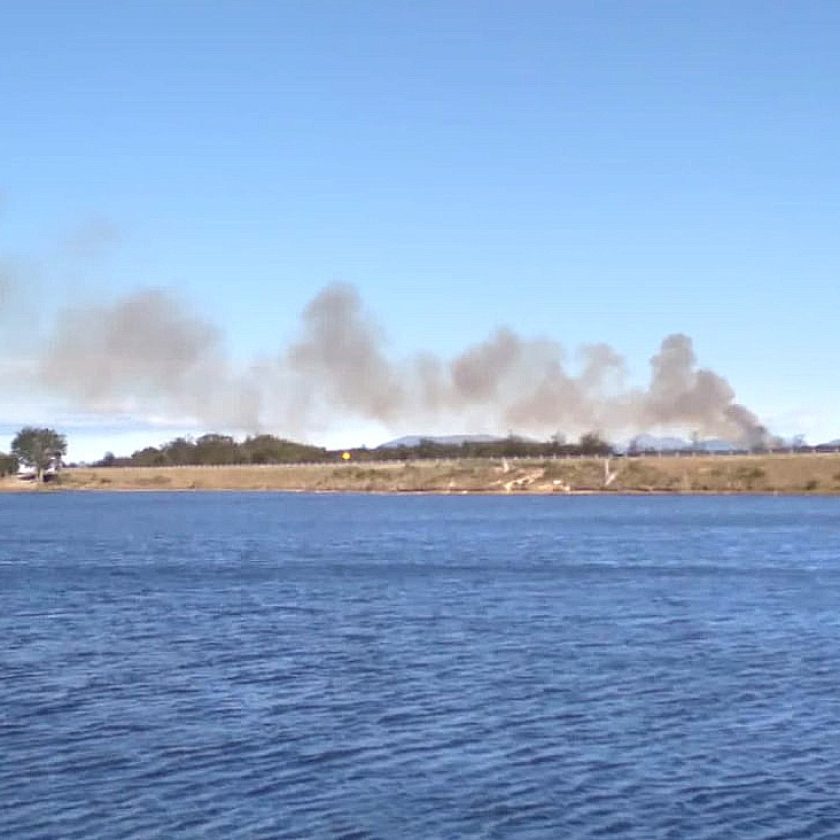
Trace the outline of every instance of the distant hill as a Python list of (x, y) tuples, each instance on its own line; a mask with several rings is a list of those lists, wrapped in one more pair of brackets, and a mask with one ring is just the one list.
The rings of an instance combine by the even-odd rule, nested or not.
[(640, 451), (670, 451), (686, 449), (690, 448), (691, 444), (686, 440), (676, 437), (659, 437), (648, 434), (642, 434), (636, 436), (632, 439), (618, 448), (623, 452), (631, 448), (631, 446)]
[(722, 452), (736, 450), (736, 446), (729, 442), (721, 439), (708, 439), (699, 441), (695, 444), (682, 438), (666, 436), (662, 437), (646, 434), (642, 434), (637, 436), (618, 448), (619, 451), (627, 451), (633, 446), (638, 451), (651, 451), (660, 452), (687, 451), (692, 450), (704, 452)]
[(465, 443), (494, 443), (506, 439), (497, 436), (477, 434), (473, 435), (422, 436), (418, 435), (405, 436), (383, 443), (376, 448), (381, 449), (388, 449), (401, 447), (416, 447), (424, 440), (443, 445), (456, 446)]
[(722, 439), (710, 439), (699, 442), (698, 447), (699, 451), (712, 452), (718, 452), (733, 451), (739, 448), (730, 442)]
[[(658, 436), (647, 434), (641, 434), (622, 445), (616, 446), (618, 452), (629, 451), (631, 444), (635, 442), (635, 448), (640, 451), (669, 452), (694, 450), (702, 452), (722, 452), (736, 450), (736, 446), (729, 442), (721, 439), (709, 439), (700, 441), (696, 444), (682, 438), (673, 436)], [(417, 447), (423, 439), (439, 445), (458, 446), (464, 443), (478, 444), (503, 442), (508, 439), (504, 437), (482, 434), (465, 434), (440, 436), (426, 435), (411, 435), (398, 438), (379, 445), (376, 449), (393, 449), (401, 447)], [(515, 436), (517, 440), (536, 443), (538, 441), (520, 436)]]
[(840, 438), (839, 438), (820, 444), (819, 443), (819, 447), (823, 448), (840, 448)]

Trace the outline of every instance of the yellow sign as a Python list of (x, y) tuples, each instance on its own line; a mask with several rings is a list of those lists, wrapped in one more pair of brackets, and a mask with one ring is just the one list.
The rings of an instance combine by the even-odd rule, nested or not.
[(350, 452), (346, 451), (344, 451), (341, 456), (342, 460), (347, 461), (349, 461), (352, 457)]

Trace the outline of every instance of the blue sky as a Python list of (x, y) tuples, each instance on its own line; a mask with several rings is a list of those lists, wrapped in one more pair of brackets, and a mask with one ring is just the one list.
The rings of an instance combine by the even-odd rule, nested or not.
[[(195, 312), (221, 326), (232, 355), (244, 361), (290, 341), (302, 306), (326, 283), (352, 282), (387, 329), (395, 355), (426, 349), (449, 355), (503, 323), (526, 335), (553, 337), (569, 347), (606, 340), (624, 355), (639, 380), (663, 335), (680, 330), (693, 336), (700, 361), (727, 376), (742, 400), (784, 435), (805, 431), (812, 440), (840, 436), (840, 394), (836, 382), (840, 198), (840, 5), (832, 2), (361, 2), (32, 2), (6, 2), (0, 12), (0, 257), (13, 261), (37, 295), (28, 312), (42, 321), (70, 301), (113, 297), (147, 285), (171, 289)], [(134, 429), (97, 417), (85, 419), (76, 453), (156, 437), (141, 421)], [(0, 420), (9, 427), (54, 404), (34, 392), (0, 401)], [(7, 323), (7, 365), (22, 346)]]

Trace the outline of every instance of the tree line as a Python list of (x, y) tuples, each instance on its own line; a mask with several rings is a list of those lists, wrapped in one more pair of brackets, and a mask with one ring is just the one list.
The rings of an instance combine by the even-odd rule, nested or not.
[(546, 441), (536, 441), (512, 435), (499, 440), (487, 441), (464, 441), (460, 443), (447, 443), (429, 439), (421, 439), (416, 445), (408, 446), (404, 445), (368, 450), (353, 450), (354, 456), (362, 460), (397, 460), (475, 458), (529, 457), (535, 458), (589, 455), (594, 456), (611, 454), (614, 448), (593, 431), (584, 435), (575, 443), (566, 442), (561, 436), (555, 436)]
[(239, 443), (231, 436), (213, 433), (203, 435), (195, 439), (188, 437), (178, 437), (158, 447), (150, 446), (134, 452), (130, 457), (118, 457), (109, 452), (93, 466), (103, 467), (122, 466), (184, 466), (293, 463), (326, 461), (330, 459), (328, 449), (299, 443), (266, 434), (248, 437)]
[(93, 466), (106, 467), (131, 466), (203, 466), (280, 464), (289, 463), (328, 463), (342, 460), (365, 461), (467, 458), (533, 457), (553, 457), (567, 455), (606, 455), (612, 452), (612, 447), (595, 433), (584, 434), (577, 443), (566, 443), (559, 436), (543, 442), (528, 440), (512, 435), (498, 441), (451, 443), (444, 443), (430, 439), (421, 439), (417, 444), (369, 449), (365, 447), (333, 450), (296, 442), (266, 434), (248, 437), (238, 442), (231, 436), (213, 433), (194, 438), (178, 437), (158, 447), (146, 447), (127, 457), (118, 457), (109, 452)]
[[(525, 457), (552, 457), (568, 455), (609, 455), (613, 448), (595, 433), (584, 434), (577, 443), (568, 443), (558, 436), (546, 441), (534, 441), (511, 435), (501, 440), (447, 443), (431, 439), (420, 439), (417, 444), (383, 447), (372, 449), (362, 447), (345, 450), (332, 450), (264, 434), (247, 437), (240, 442), (228, 435), (209, 433), (196, 438), (178, 437), (158, 447), (150, 446), (134, 452), (131, 456), (118, 457), (109, 451), (94, 467), (141, 466), (150, 467), (248, 465), (303, 463), (326, 463), (344, 460), (357, 461), (405, 461), (429, 459)], [(0, 452), (0, 475), (16, 474), (22, 465), (28, 468), (33, 478), (40, 480), (54, 474), (67, 450), (66, 437), (53, 429), (28, 426), (20, 430), (13, 440), (9, 454)]]

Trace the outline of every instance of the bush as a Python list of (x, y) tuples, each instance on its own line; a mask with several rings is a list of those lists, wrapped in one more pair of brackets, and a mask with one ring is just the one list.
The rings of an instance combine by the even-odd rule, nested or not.
[(14, 475), (17, 471), (19, 466), (18, 460), (15, 456), (4, 453), (0, 453), (0, 476)]
[(766, 472), (763, 468), (756, 466), (741, 466), (736, 469), (733, 476), (736, 481), (741, 484), (747, 489), (753, 489), (756, 484), (766, 479)]

